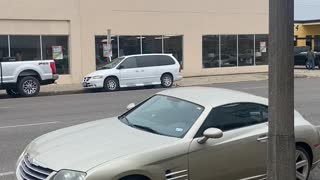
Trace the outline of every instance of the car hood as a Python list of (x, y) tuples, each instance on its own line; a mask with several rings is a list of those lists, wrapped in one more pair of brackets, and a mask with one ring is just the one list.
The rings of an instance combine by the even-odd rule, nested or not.
[(41, 165), (57, 171), (63, 169), (70, 169), (85, 172), (103, 163), (144, 151), (150, 150), (163, 145), (167, 145), (180, 139), (157, 135), (130, 127), (120, 121), (116, 118), (110, 118), (112, 119), (107, 119), (83, 124), (60, 130), (44, 135), (33, 141), (26, 152), (37, 162)]
[(112, 69), (103, 69), (105, 70), (101, 70), (95, 71), (85, 76), (86, 77), (100, 76), (101, 75), (102, 76), (106, 75), (112, 71)]

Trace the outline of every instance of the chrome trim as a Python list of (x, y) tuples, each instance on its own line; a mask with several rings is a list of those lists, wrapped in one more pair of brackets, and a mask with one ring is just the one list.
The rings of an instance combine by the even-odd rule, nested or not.
[(186, 175), (183, 175), (171, 178), (167, 179), (168, 180), (174, 180), (186, 177), (188, 177), (187, 173)]
[(265, 180), (267, 176), (266, 174), (262, 174), (264, 175), (259, 175), (245, 178), (241, 179), (238, 180), (253, 180), (255, 179), (262, 178), (258, 180)]
[(168, 173), (170, 174), (166, 174), (166, 177), (178, 174), (182, 173), (187, 172), (187, 168), (186, 170), (184, 170)]

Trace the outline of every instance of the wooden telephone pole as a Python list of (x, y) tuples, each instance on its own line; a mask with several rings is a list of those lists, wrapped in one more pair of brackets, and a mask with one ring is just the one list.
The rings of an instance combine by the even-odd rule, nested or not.
[(269, 0), (269, 130), (268, 153), (268, 180), (296, 180), (295, 157), (295, 147), (294, 124), (294, 62), (293, 60), (294, 36), (293, 32), (294, 28), (294, 0)]

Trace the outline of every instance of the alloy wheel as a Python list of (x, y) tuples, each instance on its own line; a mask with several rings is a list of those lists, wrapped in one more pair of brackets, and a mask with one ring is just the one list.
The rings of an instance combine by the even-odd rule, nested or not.
[(32, 80), (28, 80), (24, 82), (22, 86), (23, 88), (23, 90), (26, 94), (31, 95), (36, 93), (38, 88), (38, 84)]
[(305, 152), (302, 151), (298, 149), (296, 151), (296, 179), (299, 180), (307, 180), (309, 174), (310, 166), (309, 159), (305, 153)]
[(107, 83), (107, 88), (112, 91), (113, 91), (117, 89), (117, 83), (112, 79), (110, 79)]
[(163, 77), (163, 83), (166, 87), (170, 87), (172, 84), (172, 78), (169, 76), (167, 75)]

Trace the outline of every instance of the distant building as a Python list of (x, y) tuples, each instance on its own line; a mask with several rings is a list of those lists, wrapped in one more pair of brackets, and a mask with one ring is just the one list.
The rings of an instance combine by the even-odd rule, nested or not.
[[(183, 0), (101, 0), (88, 1), (90, 0), (7, 0), (0, 2), (0, 58), (9, 56), (13, 57), (20, 53), (22, 60), (55, 59), (60, 76), (59, 83), (79, 83), (86, 74), (93, 71), (99, 66), (107, 62), (103, 49), (108, 28), (112, 30), (112, 46), (113, 58), (125, 55), (145, 53), (171, 53), (178, 59), (183, 66), (183, 76), (195, 76), (267, 71), (268, 31), (268, 0), (247, 0), (243, 1), (237, 0), (203, 0), (199, 1)], [(305, 24), (300, 26), (305, 28)]]

